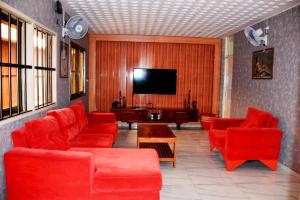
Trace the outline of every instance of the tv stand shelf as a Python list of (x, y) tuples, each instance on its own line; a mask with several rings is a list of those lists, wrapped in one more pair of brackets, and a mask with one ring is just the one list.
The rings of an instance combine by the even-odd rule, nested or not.
[[(145, 108), (122, 108), (118, 109), (112, 109), (111, 112), (115, 113), (116, 117), (117, 120), (120, 121), (125, 122), (129, 124), (129, 129), (131, 129), (131, 125), (136, 122), (141, 123), (176, 123), (177, 127), (177, 129), (180, 129), (181, 124), (189, 122), (197, 122), (198, 120), (198, 110), (196, 109), (192, 109), (188, 110), (172, 108), (153, 108), (149, 109)], [(161, 119), (159, 120), (152, 120), (148, 119), (149, 110), (156, 110), (160, 111), (161, 115)]]

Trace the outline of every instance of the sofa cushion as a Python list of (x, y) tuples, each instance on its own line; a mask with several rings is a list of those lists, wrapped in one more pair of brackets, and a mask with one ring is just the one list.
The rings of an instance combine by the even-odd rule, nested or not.
[(84, 104), (80, 101), (70, 106), (70, 107), (73, 111), (75, 114), (76, 119), (80, 133), (88, 124), (88, 119), (84, 108)]
[(98, 188), (102, 190), (120, 190), (124, 191), (129, 190), (160, 190), (162, 185), (162, 180), (158, 156), (156, 151), (152, 149), (121, 149), (123, 148), (107, 149), (108, 148), (99, 149), (71, 148), (70, 151), (81, 151), (90, 152), (94, 154), (95, 164), (96, 169), (94, 181), (94, 188)]
[(258, 109), (251, 107), (249, 107), (247, 111), (246, 120), (239, 126), (242, 127), (247, 127), (247, 126), (251, 121), (255, 120), (256, 114), (258, 113)]
[(25, 124), (25, 135), (29, 145), (31, 148), (44, 149), (48, 149), (65, 150), (69, 148), (66, 138), (63, 137), (59, 132), (59, 127), (57, 122), (56, 119), (50, 116), (46, 116), (46, 117), (33, 120), (26, 123)]
[(84, 134), (110, 134), (114, 137), (113, 138), (115, 142), (117, 136), (118, 130), (117, 123), (105, 123), (103, 124), (92, 124), (94, 125), (89, 124), (82, 132)]
[(248, 111), (246, 120), (240, 126), (240, 127), (247, 128), (266, 128), (270, 127), (272, 122), (273, 118), (272, 114), (253, 108), (249, 107), (251, 108), (248, 108)]
[(47, 115), (51, 115), (51, 116), (55, 117), (59, 125), (60, 132), (69, 140), (70, 140), (76, 137), (79, 133), (78, 123), (77, 125), (75, 114), (72, 109), (68, 108), (64, 108), (62, 109), (52, 110), (48, 112), (47, 111)]
[(59, 131), (56, 132), (52, 132), (55, 133), (51, 135), (51, 140), (56, 143), (56, 144), (60, 146), (60, 149), (65, 150), (69, 148), (70, 148), (70, 144), (67, 137), (65, 135), (61, 134), (60, 130), (59, 130), (59, 126), (58, 122), (56, 118), (52, 116), (46, 116), (49, 121), (51, 121), (51, 122), (56, 129)]
[(261, 112), (257, 114), (256, 118), (255, 127), (262, 128), (270, 127), (271, 122), (273, 118), (272, 114), (265, 112)]
[(111, 148), (114, 140), (113, 141), (113, 136), (108, 134), (103, 134), (99, 135), (93, 134), (81, 134), (72, 140), (71, 141), (71, 146), (73, 147), (77, 147), (96, 148)]
[(11, 136), (14, 147), (30, 147), (26, 138), (25, 133), (26, 130), (25, 127), (24, 127), (17, 129), (12, 132)]

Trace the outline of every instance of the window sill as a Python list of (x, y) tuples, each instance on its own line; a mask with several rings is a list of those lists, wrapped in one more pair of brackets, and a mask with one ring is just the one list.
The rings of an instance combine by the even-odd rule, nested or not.
[(50, 103), (50, 104), (42, 106), (41, 104), (39, 107), (35, 106), (35, 111), (39, 110), (50, 107), (51, 106), (57, 103)]
[(31, 116), (39, 114), (39, 113), (44, 112), (51, 109), (55, 108), (57, 105), (58, 104), (54, 103), (52, 105), (38, 109), (38, 110), (29, 111), (22, 114), (18, 115), (8, 118), (4, 119), (0, 121), (0, 126), (10, 123), (26, 118)]

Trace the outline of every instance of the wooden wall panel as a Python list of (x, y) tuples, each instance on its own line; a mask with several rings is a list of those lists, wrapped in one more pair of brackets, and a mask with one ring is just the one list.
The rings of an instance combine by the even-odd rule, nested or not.
[(184, 98), (188, 96), (188, 91), (191, 90), (191, 100), (197, 101), (197, 106), (201, 112), (212, 112), (213, 100), (214, 67), (215, 53), (215, 45), (209, 44), (170, 43), (148, 42), (105, 41), (97, 41), (96, 46), (96, 87), (95, 91), (96, 95), (96, 107), (98, 111), (110, 111), (112, 100), (118, 100), (120, 89), (125, 96), (127, 100), (127, 106), (131, 106), (132, 100), (132, 86), (133, 68), (137, 67), (169, 69), (177, 69), (177, 88), (176, 95), (134, 95), (133, 102), (133, 106), (144, 106), (150, 102), (156, 107), (183, 108), (184, 102)]

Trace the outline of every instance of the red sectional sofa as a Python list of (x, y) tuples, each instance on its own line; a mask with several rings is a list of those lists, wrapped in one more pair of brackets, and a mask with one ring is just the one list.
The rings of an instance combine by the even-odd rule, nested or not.
[(86, 114), (83, 108), (83, 104), (79, 102), (67, 108), (52, 111), (48, 112), (48, 116), (27, 122), (23, 127), (13, 132), (12, 135), (13, 144), (16, 147), (4, 154), (4, 162), (6, 177), (7, 200), (60, 200), (64, 199), (81, 200), (94, 200), (99, 199), (106, 200), (127, 200), (132, 199), (159, 200), (162, 184), (162, 180), (158, 156), (156, 151), (152, 149), (114, 149), (110, 148), (115, 140), (117, 133), (115, 118), (113, 114), (96, 113)]
[(212, 121), (209, 133), (210, 147), (211, 152), (215, 148), (220, 151), (223, 156), (227, 170), (230, 171), (236, 168), (248, 160), (258, 160), (260, 161), (273, 170), (277, 170), (277, 162), (279, 158), (280, 148), (281, 144), (282, 132), (278, 127), (278, 119), (272, 116), (273, 115), (255, 108), (248, 108), (247, 118), (243, 119), (232, 118), (224, 119), (219, 118)]
[[(26, 123), (24, 127), (16, 130), (12, 133), (13, 142), (15, 147), (22, 146), (37, 148), (57, 149), (64, 150), (73, 147), (91, 147), (108, 148), (112, 147), (117, 135), (117, 123), (113, 113), (98, 113), (86, 114), (84, 110), (83, 102), (79, 102), (67, 108), (49, 111), (46, 117), (38, 119), (36, 119)], [(91, 118), (95, 119), (89, 120)]]

